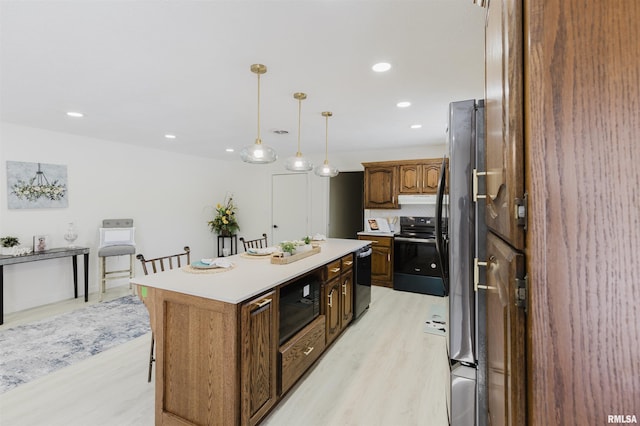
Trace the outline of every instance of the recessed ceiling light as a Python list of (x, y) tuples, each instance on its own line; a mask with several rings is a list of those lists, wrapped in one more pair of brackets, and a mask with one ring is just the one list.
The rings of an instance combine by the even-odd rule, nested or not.
[(84, 114), (83, 113), (70, 111), (66, 113), (68, 117), (80, 118), (84, 116)]
[(410, 102), (406, 101), (402, 101), (397, 103), (397, 107), (402, 108), (406, 108), (410, 106), (411, 104)]
[(286, 134), (290, 133), (286, 130), (282, 130), (282, 129), (280, 130), (274, 130), (273, 133), (281, 135), (282, 134)]
[(176, 135), (170, 134), (165, 134), (164, 137), (168, 139), (176, 139)]
[(391, 68), (391, 64), (384, 62), (379, 62), (381, 63), (377, 63), (372, 66), (372, 70), (376, 72), (385, 72), (389, 70)]
[(226, 148), (226, 149), (225, 151), (230, 153), (234, 152), (234, 149), (232, 148)]
[(417, 129), (422, 128), (422, 125), (420, 124), (414, 124), (409, 127), (412, 129)]

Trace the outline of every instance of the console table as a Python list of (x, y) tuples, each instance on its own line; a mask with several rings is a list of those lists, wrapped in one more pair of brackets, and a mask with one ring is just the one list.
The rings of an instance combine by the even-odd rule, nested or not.
[(83, 247), (70, 247), (66, 248), (55, 248), (39, 252), (16, 256), (10, 256), (0, 255), (0, 326), (4, 321), (3, 298), (3, 270), (5, 265), (9, 265), (23, 263), (67, 257), (72, 257), (74, 284), (74, 297), (78, 298), (77, 256), (84, 255), (84, 298), (86, 303), (88, 300), (88, 268), (89, 248)]

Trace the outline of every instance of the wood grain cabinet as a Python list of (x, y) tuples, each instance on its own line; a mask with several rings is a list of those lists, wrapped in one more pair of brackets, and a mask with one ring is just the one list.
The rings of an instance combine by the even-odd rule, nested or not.
[(324, 351), (326, 339), (325, 335), (326, 319), (324, 315), (320, 315), (280, 348), (281, 368), (281, 380), (280, 393), (283, 394), (296, 382)]
[(365, 208), (370, 209), (398, 209), (398, 200), (396, 195), (397, 177), (398, 169), (396, 165), (388, 166), (372, 166), (368, 167), (364, 162), (365, 167), (364, 176)]
[(442, 162), (441, 157), (433, 159), (421, 159), (366, 163), (362, 163), (364, 167), (364, 173), (365, 209), (399, 209), (398, 195), (436, 194), (438, 185)]
[(278, 340), (276, 325), (277, 303), (276, 292), (273, 291), (243, 304), (241, 308), (241, 413), (241, 422), (244, 426), (257, 424), (260, 420), (277, 402), (277, 344)]
[(399, 184), (398, 193), (410, 195), (415, 194), (436, 194), (438, 185), (442, 159), (432, 159), (419, 163), (403, 164), (399, 165)]
[(393, 249), (393, 237), (363, 235), (359, 235), (357, 239), (371, 241), (372, 250), (371, 267), (371, 274), (372, 284), (392, 288), (393, 286), (393, 260), (394, 256)]
[(354, 304), (353, 293), (353, 260), (353, 254), (351, 254), (342, 258), (341, 285), (341, 328), (343, 329), (350, 323), (353, 318), (353, 308)]
[(326, 319), (326, 344), (329, 345), (342, 331), (351, 321), (353, 317), (353, 255), (351, 254), (328, 264), (325, 273), (325, 282), (323, 286), (324, 312)]

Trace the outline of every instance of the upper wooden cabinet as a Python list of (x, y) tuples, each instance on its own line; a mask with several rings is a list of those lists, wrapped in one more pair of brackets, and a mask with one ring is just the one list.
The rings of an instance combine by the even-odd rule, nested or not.
[(386, 166), (377, 166), (370, 163), (373, 166), (369, 167), (365, 164), (364, 183), (365, 197), (365, 208), (370, 209), (398, 209), (398, 202), (396, 194), (397, 177), (398, 169), (396, 165)]
[(422, 160), (424, 163), (410, 164), (401, 164), (399, 167), (399, 183), (398, 194), (436, 194), (438, 186), (442, 159), (432, 159), (430, 160)]
[(362, 163), (365, 168), (365, 209), (399, 209), (398, 195), (427, 194), (436, 194), (438, 185), (442, 159), (436, 158), (434, 159), (423, 159), (368, 163)]

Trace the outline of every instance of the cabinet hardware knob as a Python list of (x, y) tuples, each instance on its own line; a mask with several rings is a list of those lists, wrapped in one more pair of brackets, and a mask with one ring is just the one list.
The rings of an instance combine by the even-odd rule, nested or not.
[(305, 351), (303, 351), (304, 354), (308, 356), (314, 349), (314, 347), (307, 347), (309, 348)]
[(332, 297), (334, 290), (331, 290), (331, 291), (328, 296), (328, 306), (331, 307), (332, 307)]
[(338, 268), (332, 268), (329, 270), (333, 273), (336, 273), (340, 271), (341, 268), (337, 267)]
[(353, 261), (345, 261), (345, 263), (347, 266), (351, 266), (353, 263)]

